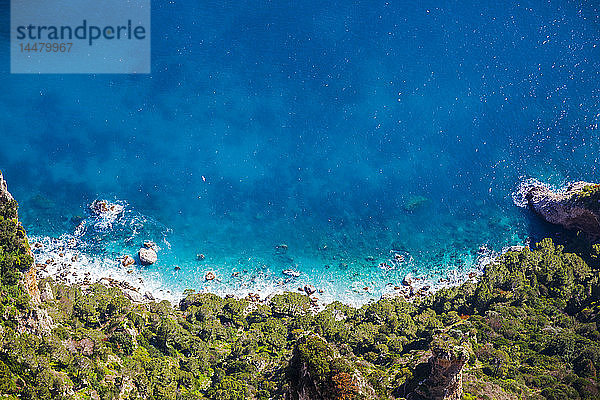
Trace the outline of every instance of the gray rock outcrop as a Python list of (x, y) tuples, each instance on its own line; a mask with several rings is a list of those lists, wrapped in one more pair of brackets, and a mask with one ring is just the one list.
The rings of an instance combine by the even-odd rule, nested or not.
[[(285, 397), (286, 400), (319, 400), (342, 399), (374, 399), (379, 398), (373, 388), (357, 366), (348, 360), (343, 359), (335, 347), (330, 345), (320, 336), (313, 334), (299, 339), (294, 347), (292, 359), (290, 360), (288, 376), (290, 385)], [(343, 369), (338, 368), (346, 362)]]
[(406, 398), (410, 400), (461, 400), (463, 392), (463, 369), (469, 359), (469, 353), (470, 347), (465, 337), (459, 332), (454, 332), (455, 336), (444, 333), (438, 334), (429, 346), (432, 354), (428, 361), (430, 369), (429, 376), (421, 382), (414, 392)]
[(139, 250), (139, 255), (140, 261), (142, 265), (149, 265), (154, 264), (157, 260), (157, 254), (153, 249), (144, 247)]
[(530, 208), (545, 220), (550, 223), (560, 225), (567, 229), (583, 231), (593, 237), (600, 237), (600, 190), (596, 184), (580, 181), (570, 184), (562, 190), (555, 191), (544, 185), (532, 185), (527, 189), (525, 197)]
[(0, 172), (0, 205), (4, 203), (9, 201), (14, 200), (14, 199), (10, 193), (7, 188), (7, 184), (3, 177), (2, 172)]

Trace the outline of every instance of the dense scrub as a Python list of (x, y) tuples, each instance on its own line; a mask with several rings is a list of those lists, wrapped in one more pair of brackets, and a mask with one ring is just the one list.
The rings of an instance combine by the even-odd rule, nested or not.
[(0, 306), (0, 392), (8, 398), (45, 399), (77, 398), (228, 399), (310, 398), (315, 399), (387, 399), (407, 397), (428, 373), (429, 346), (439, 346), (447, 337), (470, 352), (464, 380), (464, 399), (506, 398), (545, 399), (600, 399), (597, 372), (600, 368), (600, 335), (598, 328), (600, 309), (599, 260), (600, 246), (582, 246), (577, 254), (569, 253), (546, 238), (533, 250), (506, 253), (488, 268), (479, 282), (441, 291), (420, 301), (408, 302), (402, 299), (383, 299), (356, 310), (336, 301), (314, 316), (308, 297), (298, 294), (277, 295), (267, 304), (224, 298), (209, 294), (190, 294), (176, 309), (166, 301), (135, 305), (118, 289), (97, 284), (84, 287), (41, 281), (38, 286), (45, 292), (40, 309), (46, 311), (53, 320), (50, 333), (42, 336), (31, 322), (38, 314), (17, 282), (21, 271), (31, 264), (26, 237), (16, 218), (16, 203), (0, 210), (0, 265), (1, 269)]
[(8, 201), (0, 201), (0, 313), (14, 313), (18, 309), (23, 310), (27, 305), (27, 298), (22, 291), (18, 283), (20, 272), (24, 271), (30, 267), (33, 261), (26, 236), (25, 231), (20, 224), (17, 217), (17, 203), (12, 199)]
[(591, 184), (593, 185), (588, 185), (584, 187), (580, 193), (578, 194), (574, 200), (580, 201), (588, 208), (596, 212), (600, 211), (600, 185), (596, 184)]

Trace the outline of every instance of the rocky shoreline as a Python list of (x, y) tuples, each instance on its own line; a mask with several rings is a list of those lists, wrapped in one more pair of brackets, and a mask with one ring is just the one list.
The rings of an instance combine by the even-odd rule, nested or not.
[[(98, 281), (108, 287), (119, 287), (130, 300), (138, 303), (159, 300), (168, 300), (175, 306), (188, 292), (213, 293), (210, 288), (189, 289), (182, 293), (175, 293), (159, 284), (148, 281), (148, 274), (143, 267), (153, 264), (157, 261), (161, 249), (151, 240), (143, 240), (137, 255), (123, 254), (113, 259), (97, 259), (79, 250), (83, 244), (80, 233), (90, 228), (83, 221), (73, 235), (65, 234), (59, 238), (39, 237), (32, 238), (32, 246), (37, 279), (51, 278), (57, 282), (69, 285), (78, 284), (84, 288)], [(409, 301), (429, 296), (441, 289), (458, 286), (467, 281), (476, 282), (486, 266), (499, 255), (482, 244), (477, 253), (474, 267), (461, 272), (450, 270), (447, 277), (430, 278), (410, 272), (395, 283), (389, 282), (382, 289), (383, 293), (380, 298), (390, 298), (401, 297)], [(124, 211), (124, 205), (104, 200), (96, 200), (90, 204), (89, 209), (95, 219), (87, 224), (98, 225), (105, 231), (118, 221), (119, 217)], [(282, 270), (286, 278), (283, 282), (291, 284), (284, 288), (275, 285), (267, 292), (245, 291), (241, 296), (230, 293), (220, 293), (222, 297), (245, 299), (254, 303), (266, 303), (275, 295), (290, 291), (295, 291), (293, 284), (301, 273), (293, 269)], [(316, 312), (337, 299), (323, 288), (311, 283), (309, 278), (307, 283), (301, 283), (297, 288), (297, 292), (308, 296)], [(387, 270), (401, 267), (407, 260), (407, 255), (391, 250), (389, 259), (381, 261), (378, 267)], [(357, 281), (357, 286), (351, 289), (360, 295), (370, 293), (372, 288)], [(203, 273), (205, 282), (222, 281), (213, 270), (209, 270)], [(277, 244), (274, 251), (284, 253), (288, 251), (288, 244)], [(366, 260), (375, 265), (378, 261), (373, 257), (365, 257)], [(239, 272), (235, 272), (231, 275), (234, 279), (239, 276)], [(198, 254), (198, 260), (204, 260), (204, 254)]]
[[(174, 294), (169, 290), (153, 290), (148, 287), (147, 279), (139, 267), (155, 263), (158, 257), (159, 249), (153, 241), (144, 241), (136, 258), (126, 254), (114, 261), (109, 265), (96, 266), (92, 268), (82, 267), (94, 263), (86, 255), (78, 251), (77, 238), (65, 236), (60, 238), (38, 238), (32, 244), (32, 254), (35, 260), (35, 275), (38, 280), (49, 278), (68, 285), (77, 284), (84, 288), (94, 283), (101, 283), (108, 287), (118, 287), (132, 301), (140, 303), (158, 300), (168, 300), (175, 305), (185, 294)], [(595, 235), (600, 231), (599, 214), (585, 207), (585, 201), (577, 196), (587, 188), (594, 188), (598, 186), (587, 182), (576, 182), (559, 191), (554, 191), (544, 185), (533, 183), (526, 188), (525, 195), (529, 207), (548, 222), (561, 225), (568, 229), (580, 229), (591, 235)], [(467, 281), (476, 282), (488, 264), (506, 251), (520, 251), (524, 246), (511, 246), (498, 253), (494, 253), (482, 245), (478, 252), (476, 267), (462, 274), (435, 280), (409, 273), (397, 284), (388, 283), (381, 298), (401, 297), (409, 301), (429, 296), (441, 289), (457, 286)], [(90, 210), (101, 219), (104, 224), (111, 224), (117, 214), (123, 211), (122, 206), (103, 200), (96, 200), (90, 206)], [(309, 284), (298, 286), (298, 292), (307, 295), (316, 310), (321, 310), (328, 303), (321, 300), (319, 296), (324, 290)], [(240, 297), (226, 293), (225, 297), (243, 298), (256, 303), (266, 303), (275, 295), (284, 292), (279, 290), (271, 293), (258, 293), (250, 292)], [(6, 188), (6, 182), (0, 177), (0, 186), (6, 198), (12, 197)], [(207, 282), (217, 278), (213, 271), (207, 271), (204, 278)], [(298, 272), (285, 270), (282, 274), (288, 274), (292, 278), (297, 277)], [(283, 247), (287, 250), (287, 245), (277, 245), (278, 250)], [(398, 259), (390, 259), (391, 264)]]
[[(68, 285), (77, 284), (85, 287), (98, 282), (108, 287), (119, 287), (130, 300), (139, 303), (160, 300), (168, 300), (173, 304), (177, 304), (185, 294), (176, 294), (167, 289), (159, 290), (150, 287), (146, 276), (140, 267), (152, 264), (157, 261), (159, 249), (154, 242), (144, 240), (136, 257), (126, 255), (99, 266), (97, 261), (78, 251), (78, 241), (76, 236), (65, 236), (60, 238), (36, 238), (32, 245), (33, 254), (35, 261), (35, 275), (38, 280), (49, 278)], [(483, 245), (478, 252), (476, 266), (472, 270), (433, 280), (409, 273), (397, 284), (388, 283), (381, 298), (401, 297), (409, 301), (429, 296), (441, 289), (458, 286), (467, 281), (475, 282), (489, 263), (493, 262), (496, 257), (507, 251), (519, 251), (523, 246), (511, 246), (496, 254)], [(592, 184), (585, 182), (576, 182), (560, 192), (553, 192), (545, 186), (532, 184), (527, 190), (526, 195), (530, 207), (548, 221), (568, 227), (582, 227), (581, 219), (587, 217), (579, 203), (572, 201), (575, 194)], [(96, 200), (90, 206), (91, 212), (99, 218), (102, 224), (109, 226), (124, 209), (121, 205), (102, 200)], [(319, 298), (325, 291), (308, 283), (297, 287), (299, 292), (309, 297), (315, 309), (320, 311), (328, 303)], [(248, 292), (243, 295), (223, 294), (224, 297), (242, 298), (257, 303), (266, 303), (275, 295), (285, 291), (275, 290), (269, 293)], [(204, 274), (207, 282), (216, 279), (215, 272), (209, 271)], [(285, 270), (282, 274), (294, 274), (289, 277), (294, 279), (299, 272)], [(6, 196), (11, 196), (6, 189), (6, 182), (1, 180)], [(277, 249), (287, 249), (287, 245), (276, 245)], [(398, 262), (398, 258), (391, 258), (388, 263)], [(594, 232), (595, 226), (587, 227), (589, 231)], [(198, 292), (211, 292), (203, 289)], [(367, 291), (368, 287), (360, 288)]]
[(596, 240), (600, 237), (600, 185), (583, 181), (578, 181), (569, 184), (560, 190), (553, 190), (546, 185), (534, 183), (525, 188), (525, 198), (530, 208), (547, 222), (558, 225), (570, 230), (580, 230)]
[[(117, 287), (132, 301), (139, 303), (158, 300), (146, 287), (147, 283), (144, 279), (143, 274), (132, 264), (123, 263), (128, 258), (117, 259), (110, 265), (98, 266), (99, 261), (91, 259), (87, 255), (77, 251), (77, 242), (71, 238), (37, 238), (38, 240), (32, 243), (32, 253), (34, 257), (35, 263), (33, 268), (38, 280), (50, 278), (59, 283), (69, 285), (79, 285), (83, 288), (95, 283), (100, 283), (108, 287)], [(169, 293), (165, 293), (165, 297), (159, 299), (173, 300)]]
[[(147, 277), (141, 268), (143, 264), (127, 255), (110, 261), (104, 260), (105, 265), (78, 250), (77, 239), (66, 236), (59, 238), (35, 238), (32, 242), (32, 252), (35, 262), (33, 270), (38, 281), (49, 278), (58, 283), (69, 285), (79, 285), (84, 289), (93, 283), (100, 283), (107, 287), (118, 287), (129, 299), (137, 303), (168, 300), (175, 306), (185, 295), (197, 291), (191, 290), (179, 295), (168, 290), (153, 290), (149, 285)], [(469, 272), (454, 275), (447, 278), (439, 278), (435, 281), (409, 272), (397, 285), (388, 284), (381, 298), (390, 298), (401, 297), (409, 301), (429, 296), (441, 289), (458, 286), (467, 281), (476, 282), (486, 266), (498, 256), (483, 245), (478, 254), (477, 266)], [(322, 310), (330, 301), (321, 300), (324, 290), (307, 283), (297, 287), (297, 292), (308, 296), (315, 311)], [(268, 303), (273, 296), (284, 293), (284, 290), (275, 290), (267, 293), (250, 292), (240, 296), (226, 294), (222, 297), (244, 299), (254, 303)], [(208, 282), (216, 277), (212, 271), (208, 271), (204, 279)], [(515, 250), (518, 245), (504, 250)], [(199, 293), (211, 293), (202, 289)]]

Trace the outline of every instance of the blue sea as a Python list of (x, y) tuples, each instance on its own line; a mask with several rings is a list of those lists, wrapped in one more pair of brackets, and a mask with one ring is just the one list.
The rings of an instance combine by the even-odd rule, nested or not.
[[(20, 215), (32, 241), (44, 245), (35, 251), (37, 263), (66, 252), (71, 270), (97, 279), (105, 275), (128, 280), (159, 297), (176, 299), (187, 289), (243, 296), (251, 292), (265, 295), (313, 284), (322, 300), (361, 304), (394, 290), (407, 274), (425, 277), (431, 282), (454, 281), (479, 268), (482, 254), (491, 254), (511, 245), (525, 244), (555, 231), (518, 204), (518, 185), (532, 178), (556, 186), (575, 180), (599, 181), (600, 144), (600, 7), (596, 1), (346, 1), (316, 2), (154, 0), (152, 4), (152, 74), (146, 75), (10, 75), (8, 45), (8, 10), (2, 9), (0, 168), (21, 206)], [(148, 266), (121, 267), (120, 256), (135, 255), (146, 239), (158, 244), (158, 263)], [(98, 198), (119, 206), (117, 213), (99, 218), (88, 207)], [(205, 280), (206, 272), (213, 271), (217, 279)], [(287, 269), (300, 273), (297, 277), (281, 273)]]

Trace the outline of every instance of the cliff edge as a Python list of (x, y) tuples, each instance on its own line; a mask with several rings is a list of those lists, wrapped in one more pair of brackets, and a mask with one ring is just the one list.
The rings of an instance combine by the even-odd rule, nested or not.
[(595, 239), (600, 238), (600, 185), (583, 181), (580, 181), (569, 184), (565, 189), (555, 191), (546, 186), (539, 184), (535, 184), (528, 188), (526, 195), (526, 199), (530, 208), (548, 222), (562, 226), (567, 229), (583, 231)]
[(7, 224), (2, 228), (14, 235), (16, 242), (15, 250), (13, 249), (15, 256), (15, 264), (22, 273), (20, 280), (21, 284), (29, 295), (32, 305), (36, 306), (40, 304), (40, 296), (36, 274), (35, 266), (33, 260), (33, 256), (28, 243), (25, 231), (18, 219), (18, 205), (14, 198), (8, 190), (7, 183), (3, 176), (2, 172), (0, 172), (0, 216)]
[(0, 204), (4, 204), (9, 202), (14, 201), (14, 199), (10, 193), (7, 188), (7, 184), (3, 177), (1, 170), (0, 173)]

